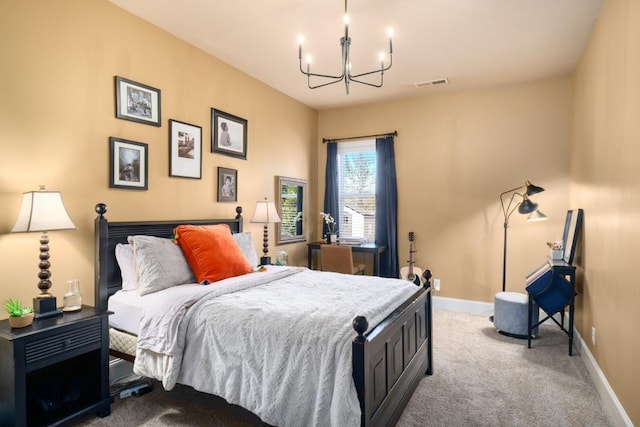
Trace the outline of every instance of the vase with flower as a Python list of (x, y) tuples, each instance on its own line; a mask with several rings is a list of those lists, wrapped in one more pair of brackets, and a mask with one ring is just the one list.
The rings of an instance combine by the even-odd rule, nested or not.
[(563, 242), (561, 238), (558, 238), (554, 241), (547, 242), (547, 246), (551, 249), (551, 258), (555, 260), (559, 260), (563, 258), (564, 253), (563, 248)]
[(337, 235), (336, 222), (332, 215), (328, 213), (321, 212), (320, 213), (327, 228), (326, 243), (337, 244)]

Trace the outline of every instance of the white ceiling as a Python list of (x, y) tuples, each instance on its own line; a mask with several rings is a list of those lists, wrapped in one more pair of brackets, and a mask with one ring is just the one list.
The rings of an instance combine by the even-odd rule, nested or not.
[[(304, 52), (313, 55), (312, 71), (327, 74), (339, 74), (341, 66), (340, 38), (344, 35), (344, 1), (337, 0), (110, 0), (115, 4), (148, 21), (305, 104), (318, 109), (330, 108), (474, 87), (521, 82), (563, 75), (571, 71), (577, 64), (604, 0), (351, 0), (349, 4), (352, 72), (356, 74), (379, 67), (378, 53), (387, 50), (387, 28), (393, 27), (393, 66), (384, 76), (384, 86), (379, 89), (353, 83), (347, 96), (343, 83), (312, 90), (307, 87), (306, 77), (300, 73), (298, 59), (298, 37), (301, 33), (305, 39)], [(416, 88), (414, 83), (448, 77), (450, 85)]]

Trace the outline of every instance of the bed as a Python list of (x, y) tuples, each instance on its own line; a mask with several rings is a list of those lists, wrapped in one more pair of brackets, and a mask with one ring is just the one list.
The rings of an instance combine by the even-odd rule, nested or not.
[[(405, 281), (317, 272), (302, 268), (270, 268), (266, 274), (254, 273), (221, 281), (213, 286), (189, 285), (173, 287), (168, 292), (187, 291), (190, 286), (197, 292), (213, 294), (187, 304), (180, 321), (175, 340), (181, 342), (179, 355), (170, 360), (180, 359), (170, 371), (169, 389), (174, 381), (217, 395), (254, 412), (266, 422), (277, 425), (290, 425), (302, 422), (311, 425), (346, 425), (353, 408), (342, 408), (354, 400), (357, 410), (354, 424), (365, 426), (394, 425), (421, 379), (432, 374), (432, 328), (430, 283), (408, 289)], [(116, 245), (126, 243), (131, 235), (170, 238), (178, 225), (189, 224), (200, 226), (226, 224), (233, 233), (242, 233), (242, 208), (237, 206), (235, 219), (111, 222), (106, 219), (107, 205), (97, 204), (95, 226), (95, 305), (106, 310), (109, 306), (109, 299), (122, 290), (122, 277), (115, 255)], [(258, 321), (255, 313), (286, 299), (290, 305), (298, 307), (306, 296), (295, 296), (299, 292), (317, 292), (318, 286), (328, 286), (317, 297), (338, 298), (328, 305), (342, 304), (359, 314), (345, 320), (333, 315), (314, 323), (308, 313), (296, 318), (289, 315), (268, 321)], [(322, 403), (323, 396), (314, 395), (296, 402), (295, 415), (279, 415), (278, 406), (289, 400), (278, 387), (277, 381), (258, 369), (255, 365), (269, 365), (276, 354), (286, 354), (283, 364), (289, 366), (282, 377), (293, 381), (296, 387), (329, 390), (328, 404)], [(152, 371), (163, 371), (166, 360), (152, 360), (154, 353), (140, 344), (146, 329), (137, 337), (120, 327), (111, 330), (112, 354), (132, 360)], [(240, 360), (233, 360), (231, 348), (237, 342), (227, 342), (217, 349), (216, 345), (224, 336), (245, 329), (249, 338), (235, 339), (245, 352)], [(380, 294), (379, 288), (396, 297), (392, 304), (369, 303), (368, 297), (353, 294), (356, 290), (363, 295)], [(280, 338), (269, 339), (270, 334), (278, 334), (281, 330), (296, 331), (299, 336), (288, 341), (285, 348), (278, 348)], [(307, 362), (322, 373), (335, 369), (335, 377), (314, 378), (302, 370)], [(238, 365), (248, 371), (248, 379), (238, 377)], [(261, 400), (255, 395), (264, 394), (260, 403), (246, 402), (248, 392), (252, 400)], [(232, 289), (228, 294), (218, 295), (216, 288)], [(335, 354), (335, 367), (325, 369), (328, 360), (332, 360)], [(129, 347), (116, 345), (114, 338), (128, 343)], [(159, 302), (153, 302), (155, 311), (164, 311)], [(235, 313), (225, 319), (212, 316), (223, 316), (225, 312)], [(348, 374), (348, 384), (346, 388), (340, 385)], [(213, 343), (203, 350), (202, 340)], [(125, 306), (117, 312), (134, 312)], [(198, 371), (192, 371), (191, 366), (202, 364)], [(356, 280), (353, 286), (346, 286), (346, 281)], [(315, 313), (330, 312), (316, 307)], [(212, 326), (196, 328), (199, 324)]]

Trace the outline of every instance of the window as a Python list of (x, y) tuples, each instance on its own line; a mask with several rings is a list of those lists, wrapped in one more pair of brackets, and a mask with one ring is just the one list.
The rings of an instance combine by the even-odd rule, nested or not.
[(376, 176), (376, 156), (375, 139), (338, 144), (338, 154), (339, 222), (338, 230), (341, 238), (364, 238), (371, 242), (375, 242), (375, 198)]

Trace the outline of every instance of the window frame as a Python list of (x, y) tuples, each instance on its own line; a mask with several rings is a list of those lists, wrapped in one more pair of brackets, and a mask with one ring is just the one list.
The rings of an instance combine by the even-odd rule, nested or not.
[[(376, 143), (375, 139), (364, 139), (339, 145), (337, 154), (338, 166), (338, 207), (339, 211), (337, 220), (338, 224), (338, 231), (340, 238), (353, 239), (363, 239), (364, 241), (371, 242), (375, 241), (375, 206), (376, 196), (375, 192), (376, 184)], [(344, 193), (345, 167), (346, 169), (344, 156), (351, 153), (373, 153), (372, 163), (373, 185), (371, 192), (357, 193)], [(354, 221), (348, 226), (345, 212), (348, 207), (345, 203), (345, 198), (372, 198), (371, 208), (372, 214), (363, 213), (361, 221), (362, 235), (353, 235), (353, 228)], [(351, 230), (349, 234), (345, 234), (347, 230)]]

